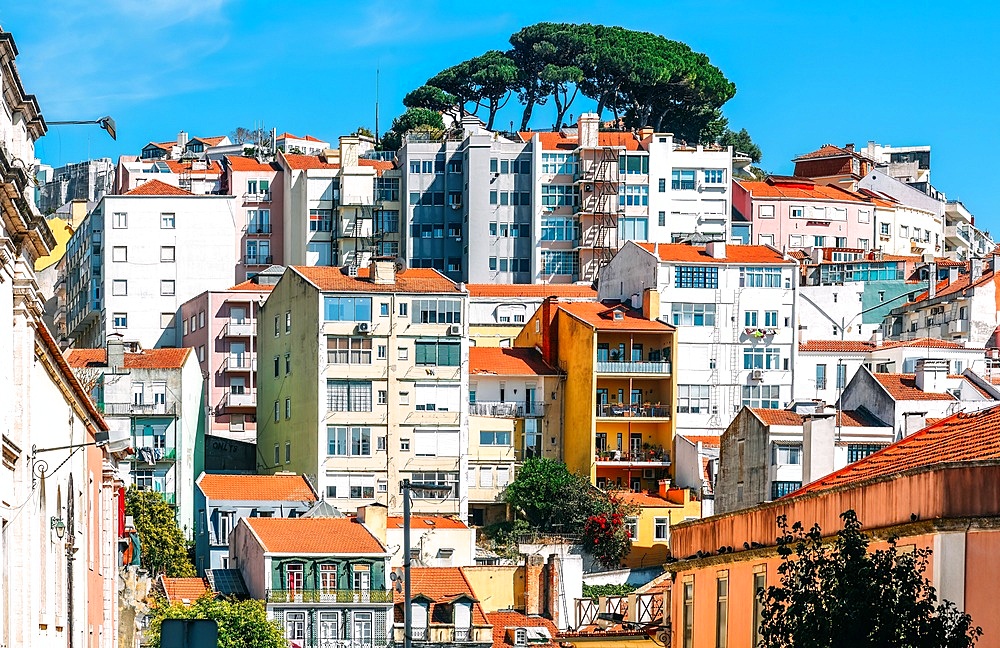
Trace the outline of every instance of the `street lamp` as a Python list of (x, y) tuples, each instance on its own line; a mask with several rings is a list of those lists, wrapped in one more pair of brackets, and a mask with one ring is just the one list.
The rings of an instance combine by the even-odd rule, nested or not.
[(47, 125), (74, 125), (97, 124), (110, 135), (113, 140), (116, 140), (116, 124), (113, 118), (109, 116), (105, 116), (95, 120), (79, 120), (57, 121), (47, 121)]
[(426, 492), (433, 492), (448, 493), (452, 491), (452, 487), (435, 484), (426, 484), (422, 483), (412, 484), (409, 479), (402, 479), (401, 484), (403, 499), (403, 540), (404, 562), (404, 648), (411, 648), (412, 639), (411, 634), (412, 629), (411, 624), (411, 562), (410, 541), (411, 490), (415, 489)]

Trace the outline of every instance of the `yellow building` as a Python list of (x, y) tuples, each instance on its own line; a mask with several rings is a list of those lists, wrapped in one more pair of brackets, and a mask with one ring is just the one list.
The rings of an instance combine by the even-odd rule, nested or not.
[(527, 320), (546, 297), (555, 296), (565, 301), (596, 301), (596, 292), (591, 286), (570, 284), (466, 284), (469, 295), (470, 342), (473, 346), (486, 347), (511, 347)]
[(640, 568), (664, 564), (669, 552), (670, 527), (686, 520), (700, 518), (701, 510), (701, 502), (692, 498), (690, 490), (685, 488), (671, 488), (669, 480), (661, 480), (657, 492), (629, 492), (624, 494), (625, 501), (637, 508), (637, 513), (627, 521), (632, 539), (632, 549), (625, 561), (626, 566), (633, 568)]

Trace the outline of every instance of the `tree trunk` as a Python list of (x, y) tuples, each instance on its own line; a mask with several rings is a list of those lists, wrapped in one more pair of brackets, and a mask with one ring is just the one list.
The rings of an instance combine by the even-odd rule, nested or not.
[(528, 128), (528, 125), (531, 117), (534, 106), (534, 99), (530, 97), (528, 101), (527, 101), (522, 114), (522, 118), (520, 130), (525, 132)]
[(497, 101), (494, 99), (489, 99), (489, 113), (488, 120), (486, 125), (486, 129), (492, 131), (495, 117), (497, 113), (498, 109)]

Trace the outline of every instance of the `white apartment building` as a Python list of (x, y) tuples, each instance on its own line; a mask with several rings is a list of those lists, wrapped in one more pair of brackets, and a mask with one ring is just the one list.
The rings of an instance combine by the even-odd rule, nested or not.
[(292, 471), (308, 476), (324, 499), (346, 512), (376, 501), (389, 507), (390, 516), (402, 511), (400, 480), (439, 486), (441, 490), (421, 490), (414, 499), (414, 512), (468, 516), (468, 482), (469, 412), (467, 295), (462, 288), (433, 269), (409, 269), (397, 275), (393, 262), (375, 262), (352, 273), (346, 268), (289, 266), (261, 310), (258, 328), (259, 352), (257, 424), (258, 452), (265, 472)]
[(797, 351), (795, 331), (798, 277), (797, 262), (768, 246), (728, 245), (720, 240), (706, 245), (627, 243), (601, 272), (598, 288), (598, 300), (637, 300), (650, 287), (659, 293), (661, 319), (677, 328), (678, 357), (675, 361), (677, 390), (677, 435), (721, 434), (741, 407), (780, 408), (795, 398), (793, 375)]
[(69, 240), (66, 253), (67, 334), (78, 348), (103, 346), (109, 333), (119, 333), (128, 341), (137, 341), (145, 348), (178, 346), (181, 341), (180, 321), (176, 315), (181, 304), (204, 291), (232, 285), (237, 259), (235, 208), (232, 196), (198, 195), (152, 180), (123, 195), (105, 196)]
[(563, 301), (594, 301), (598, 294), (590, 285), (569, 284), (465, 284), (469, 295), (470, 345), (484, 347), (511, 347), (530, 316), (539, 308), (546, 297), (557, 296)]

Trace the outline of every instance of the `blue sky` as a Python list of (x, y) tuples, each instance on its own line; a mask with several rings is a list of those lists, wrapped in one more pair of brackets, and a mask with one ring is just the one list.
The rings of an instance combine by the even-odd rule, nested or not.
[[(381, 130), (402, 110), (401, 97), (442, 68), (492, 48), (505, 49), (510, 34), (525, 25), (544, 20), (614, 24), (661, 33), (707, 54), (737, 86), (737, 95), (723, 109), (734, 128), (746, 127), (764, 151), (762, 166), (778, 174), (791, 172), (790, 158), (826, 143), (862, 145), (869, 140), (898, 145), (931, 144), (933, 182), (951, 198), (963, 199), (985, 229), (1000, 223), (990, 181), (972, 168), (993, 168), (992, 154), (1000, 149), (996, 104), (1000, 98), (1000, 69), (996, 33), (1000, 11), (994, 3), (886, 2), (712, 2), (708, 0), (546, 3), (511, 0), (500, 3), (374, 1), (353, 3), (306, 0), (284, 3), (249, 0), (53, 0), (12, 3), (0, 10), (0, 24), (15, 36), (20, 52), (18, 64), (27, 91), (37, 95), (47, 120), (90, 119), (110, 114), (118, 121), (119, 141), (115, 143), (96, 127), (53, 127), (37, 147), (40, 158), (53, 165), (94, 157), (136, 153), (149, 140), (172, 140), (181, 129), (195, 135), (216, 135), (257, 123), (298, 134), (307, 133), (332, 141), (360, 125), (374, 126), (375, 68), (381, 67)], [(536, 129), (554, 118), (551, 107), (536, 108)], [(574, 116), (590, 106), (579, 100), (570, 108)], [(517, 117), (512, 111), (499, 122), (504, 126)]]

